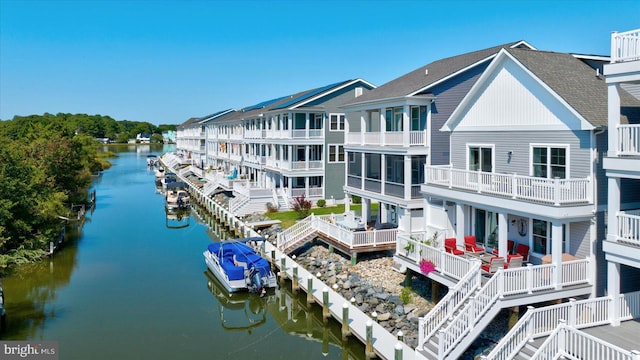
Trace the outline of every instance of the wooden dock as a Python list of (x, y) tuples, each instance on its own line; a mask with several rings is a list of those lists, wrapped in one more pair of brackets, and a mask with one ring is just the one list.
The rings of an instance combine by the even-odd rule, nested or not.
[[(300, 289), (311, 294), (316, 304), (323, 307), (323, 296), (326, 291), (328, 298), (328, 314), (341, 324), (343, 323), (343, 306), (348, 309), (348, 325), (349, 333), (367, 345), (367, 324), (370, 324), (372, 352), (366, 356), (377, 356), (383, 359), (404, 360), (422, 359), (423, 357), (412, 348), (397, 339), (396, 335), (392, 334), (319, 279), (297, 264), (292, 258), (278, 250), (276, 246), (267, 241), (265, 245), (265, 257), (278, 266), (281, 272), (285, 273), (288, 279), (295, 279)], [(186, 181), (189, 185), (192, 199), (204, 206), (207, 211), (227, 226), (236, 228), (236, 232), (246, 237), (263, 236), (249, 224), (239, 219), (222, 205), (204, 194), (202, 189)], [(308, 289), (308, 279), (312, 279), (312, 286)], [(170, 168), (179, 178), (183, 178), (179, 173)], [(162, 164), (166, 166), (161, 156), (160, 160)], [(293, 276), (295, 271), (298, 276)]]

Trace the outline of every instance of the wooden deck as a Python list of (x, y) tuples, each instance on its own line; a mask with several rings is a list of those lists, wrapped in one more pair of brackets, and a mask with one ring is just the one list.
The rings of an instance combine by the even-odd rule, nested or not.
[(615, 326), (605, 325), (582, 329), (581, 331), (606, 341), (623, 349), (630, 350), (640, 350), (640, 319), (631, 319), (633, 320), (622, 321), (619, 326), (613, 327)]

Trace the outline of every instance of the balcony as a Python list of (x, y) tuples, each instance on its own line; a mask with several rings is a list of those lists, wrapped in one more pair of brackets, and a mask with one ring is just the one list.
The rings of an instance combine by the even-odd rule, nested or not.
[(420, 191), (421, 184), (411, 184), (410, 196), (405, 195), (405, 189), (408, 185), (389, 181), (382, 181), (378, 179), (368, 178), (364, 178), (364, 187), (362, 183), (362, 177), (354, 175), (348, 175), (346, 186), (350, 188), (350, 191), (357, 190), (363, 190), (368, 192), (375, 193), (394, 198), (399, 199), (412, 200), (421, 199), (422, 195)]
[(640, 29), (620, 33), (614, 32), (611, 36), (611, 62), (616, 63), (630, 61), (640, 60)]
[(627, 211), (620, 211), (616, 217), (618, 225), (618, 231), (616, 235), (616, 241), (620, 243), (636, 246), (640, 248), (640, 209)]
[(618, 155), (627, 156), (640, 156), (640, 125), (635, 124), (631, 125), (622, 124), (617, 126), (617, 134), (618, 142), (617, 151)]
[(277, 168), (283, 170), (322, 170), (324, 166), (323, 160), (299, 161), (288, 161), (284, 160), (266, 159), (266, 165), (272, 167)]
[(551, 179), (537, 177), (474, 171), (455, 169), (449, 166), (425, 166), (425, 184), (441, 186), (451, 189), (456, 189), (481, 193), (507, 198), (557, 206), (584, 204), (592, 203), (592, 183), (590, 178), (578, 179), (561, 179), (557, 178)]
[(410, 131), (380, 132), (358, 132), (346, 133), (345, 145), (374, 146), (401, 146), (405, 147), (412, 146), (427, 146), (427, 133), (425, 129), (421, 131)]
[(262, 130), (262, 138), (265, 139), (320, 139), (324, 138), (324, 129), (294, 129), (292, 130)]

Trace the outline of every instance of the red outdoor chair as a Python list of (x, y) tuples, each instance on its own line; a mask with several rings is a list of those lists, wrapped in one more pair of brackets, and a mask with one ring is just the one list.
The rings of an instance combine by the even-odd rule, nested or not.
[(516, 251), (516, 254), (522, 255), (524, 263), (528, 261), (529, 251), (529, 249), (530, 249), (528, 245), (522, 244), (519, 243), (516, 248), (515, 253)]
[(444, 244), (445, 246), (445, 251), (451, 254), (456, 255), (463, 255), (464, 251), (458, 249), (457, 246), (456, 241), (457, 243), (456, 238), (445, 238)]
[[(512, 240), (508, 240), (507, 245), (508, 243), (507, 250), (507, 254), (513, 254), (513, 251), (515, 246), (515, 242)], [(493, 249), (493, 254), (497, 255), (499, 254), (499, 250), (496, 248), (497, 249)]]
[(511, 268), (517, 268), (522, 267), (523, 263), (523, 256), (518, 254), (514, 255), (509, 254), (507, 258), (508, 260), (504, 265), (504, 269)]
[(464, 236), (465, 251), (469, 251), (475, 253), (484, 253), (485, 249), (482, 247), (476, 245), (476, 237), (472, 235), (468, 236)]
[(502, 257), (492, 257), (489, 263), (485, 263), (481, 265), (481, 268), (484, 273), (491, 274), (495, 274), (498, 270), (499, 269), (503, 269), (505, 264), (504, 258)]

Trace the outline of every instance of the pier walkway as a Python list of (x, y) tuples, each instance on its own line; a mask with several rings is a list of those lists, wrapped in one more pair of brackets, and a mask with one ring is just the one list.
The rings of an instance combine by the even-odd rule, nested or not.
[[(323, 306), (325, 293), (327, 294), (328, 306), (326, 314), (333, 317), (338, 323), (343, 324), (343, 308), (346, 307), (348, 311), (347, 319), (349, 334), (356, 337), (367, 345), (367, 334), (368, 328), (372, 347), (370, 356), (375, 355), (383, 359), (405, 360), (424, 359), (415, 350), (397, 339), (396, 335), (390, 333), (384, 328), (319, 279), (300, 266), (289, 256), (267, 241), (264, 250), (266, 258), (279, 267), (281, 273), (283, 272), (287, 278), (292, 280), (292, 286), (298, 284), (299, 288), (311, 295), (315, 303)], [(164, 162), (163, 157), (159, 157), (161, 164), (177, 174), (179, 178), (189, 184), (192, 198), (203, 206), (215, 217), (228, 226), (234, 228), (244, 237), (262, 236), (259, 232), (232, 214), (220, 203), (205, 195), (202, 189), (189, 182), (175, 169)], [(308, 287), (310, 278), (311, 287)]]

